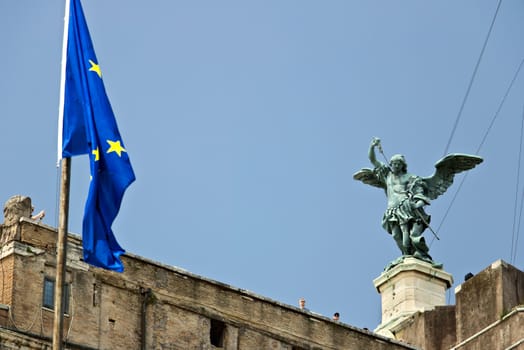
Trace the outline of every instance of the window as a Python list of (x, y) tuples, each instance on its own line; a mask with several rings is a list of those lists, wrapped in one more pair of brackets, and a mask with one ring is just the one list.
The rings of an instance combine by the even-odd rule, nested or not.
[(210, 339), (211, 345), (215, 346), (220, 348), (223, 347), (224, 343), (225, 323), (220, 321), (211, 319), (210, 332)]
[[(43, 299), (42, 306), (49, 309), (54, 310), (54, 302), (55, 282), (53, 279), (46, 277), (44, 278), (43, 295)], [(67, 314), (69, 310), (69, 306), (70, 284), (66, 283), (64, 288), (63, 295), (63, 312)]]

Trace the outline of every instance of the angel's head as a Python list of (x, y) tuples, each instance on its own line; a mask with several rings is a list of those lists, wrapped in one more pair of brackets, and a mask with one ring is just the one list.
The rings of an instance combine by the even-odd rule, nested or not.
[(407, 172), (407, 164), (404, 156), (400, 154), (396, 154), (391, 157), (390, 162), (390, 166), (393, 172), (397, 174), (399, 173), (403, 173)]

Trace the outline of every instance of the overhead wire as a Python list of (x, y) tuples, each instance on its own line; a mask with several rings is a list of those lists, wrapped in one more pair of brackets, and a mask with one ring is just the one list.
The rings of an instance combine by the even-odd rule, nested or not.
[(492, 128), (505, 102), (509, 93), (513, 86), (524, 64), (524, 59), (522, 59), (510, 83), (496, 112), (481, 141), (475, 153), (479, 153), (486, 140), (488, 135)]
[(517, 223), (517, 211), (519, 207), (518, 202), (518, 195), (520, 184), (519, 185), (522, 154), (523, 141), (524, 137), (524, 106), (523, 108), (522, 118), (521, 125), (520, 140), (518, 158), (517, 162), (518, 164), (517, 169), (515, 194), (514, 213), (512, 232), (511, 246), (510, 253), (510, 263), (514, 264), (516, 258), (517, 252), (518, 240), (519, 238), (522, 215), (524, 196), (524, 189), (521, 197), (520, 206), (520, 210)]
[[(447, 154), (462, 115), (463, 110), (470, 93), (471, 89), (483, 56), (493, 29), (501, 4), (503, 0), (499, 0), (489, 28), (477, 61), (460, 107), (444, 152), (444, 156)], [(493, 118), (477, 150), (477, 154), (479, 152), (487, 137), (507, 97), (522, 66), (523, 61), (519, 66), (500, 104), (498, 109)], [(461, 182), (454, 195), (436, 231), (438, 233), (448, 215), (451, 208), (458, 195), (467, 177), (467, 172), (463, 177)], [(430, 247), (434, 240), (434, 236), (430, 243)]]
[[(493, 116), (489, 125), (476, 151), (477, 155), (479, 153), (487, 139), (488, 136), (492, 129), (509, 94), (513, 87), (515, 82), (521, 71), (524, 64), (524, 59), (522, 59), (512, 78), (512, 79), (506, 90), (496, 111)], [(457, 189), (454, 194), (446, 211), (441, 220), (436, 232), (439, 232), (453, 205), (469, 173), (465, 173)], [(430, 243), (430, 247), (433, 242), (434, 237)]]
[(479, 56), (474, 69), (467, 88), (465, 95), (463, 99), (454, 123), (450, 136), (446, 145), (445, 150), (443, 156), (447, 154), (448, 151), (462, 115), (463, 110), (470, 93), (471, 89), (479, 67), (493, 28), (498, 13), (502, 2), (502, 0), (499, 0), (497, 7), (489, 28), (488, 32), (486, 36)]

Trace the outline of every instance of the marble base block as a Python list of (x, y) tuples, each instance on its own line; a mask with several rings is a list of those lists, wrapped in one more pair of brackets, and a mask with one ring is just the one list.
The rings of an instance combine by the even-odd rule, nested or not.
[(433, 309), (435, 306), (446, 305), (446, 290), (452, 286), (453, 282), (452, 275), (440, 269), (435, 268), (431, 264), (415, 258), (406, 257), (403, 262), (384, 272), (377, 278), (373, 282), (378, 291), (381, 296), (382, 312), (382, 318), (381, 323), (375, 330), (377, 333), (394, 338), (394, 333), (401, 328), (403, 323), (415, 313)]

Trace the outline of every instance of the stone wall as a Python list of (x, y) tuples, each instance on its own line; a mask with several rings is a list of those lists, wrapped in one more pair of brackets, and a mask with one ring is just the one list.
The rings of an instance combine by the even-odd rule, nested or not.
[[(192, 274), (184, 270), (162, 264), (130, 254), (123, 256), (125, 272), (121, 274), (91, 267), (81, 261), (80, 240), (75, 236), (69, 236), (66, 282), (71, 285), (70, 306), (64, 319), (64, 337), (78, 348), (93, 349), (141, 349), (143, 344), (146, 349), (171, 350), (210, 350), (214, 349), (237, 350), (270, 349), (303, 350), (307, 349), (388, 350), (415, 349), (407, 345), (346, 324), (335, 322), (324, 316), (304, 311), (235, 287)], [(6, 327), (48, 341), (52, 335), (53, 311), (42, 307), (43, 282), (46, 277), (54, 279), (56, 262), (55, 251), (56, 231), (52, 228), (23, 218), (19, 224), (19, 240), (5, 240), (3, 253), (0, 259), (6, 268), (3, 280), (7, 290), (12, 287), (12, 292), (3, 293), (2, 303), (9, 306)]]
[[(198, 350), (336, 350), (395, 350), (408, 349), (443, 350), (524, 349), (524, 272), (499, 260), (456, 288), (456, 306), (436, 306), (424, 311), (416, 311), (402, 319), (394, 328), (394, 340), (287, 305), (244, 290), (131, 254), (123, 255), (125, 272), (121, 274), (91, 267), (81, 260), (81, 242), (79, 236), (69, 235), (66, 282), (70, 287), (69, 306), (64, 317), (64, 333), (69, 349), (80, 350), (109, 349)], [(56, 229), (23, 217), (18, 223), (5, 227), (0, 224), (0, 349), (50, 349), (54, 314), (52, 308), (43, 307), (43, 287), (45, 278), (53, 280), (56, 272)]]
[(399, 332), (395, 334), (395, 338), (409, 344), (412, 344), (425, 350), (445, 350), (449, 349), (456, 343), (455, 328), (455, 306), (437, 306), (432, 310), (423, 312), (419, 312), (413, 315), (410, 319)]
[(5, 258), (0, 260), (0, 281), (1, 285), (0, 294), (0, 303), (9, 305), (12, 303), (13, 289), (13, 279), (15, 275), (14, 268), (14, 261), (15, 263), (14, 255), (10, 255)]
[(501, 345), (506, 343), (508, 347), (516, 342), (522, 341), (521, 349), (524, 348), (524, 325), (522, 324), (524, 308), (524, 273), (503, 261), (499, 260), (456, 288), (456, 308), (457, 342), (461, 350), (472, 349), (478, 349), (477, 345), (487, 348), (498, 349), (507, 349)]
[(399, 325), (399, 331), (394, 334), (395, 339), (417, 346), (425, 350), (524, 350), (524, 272), (500, 260), (458, 286), (455, 290), (456, 295), (456, 306), (437, 306), (432, 310), (416, 313)]

